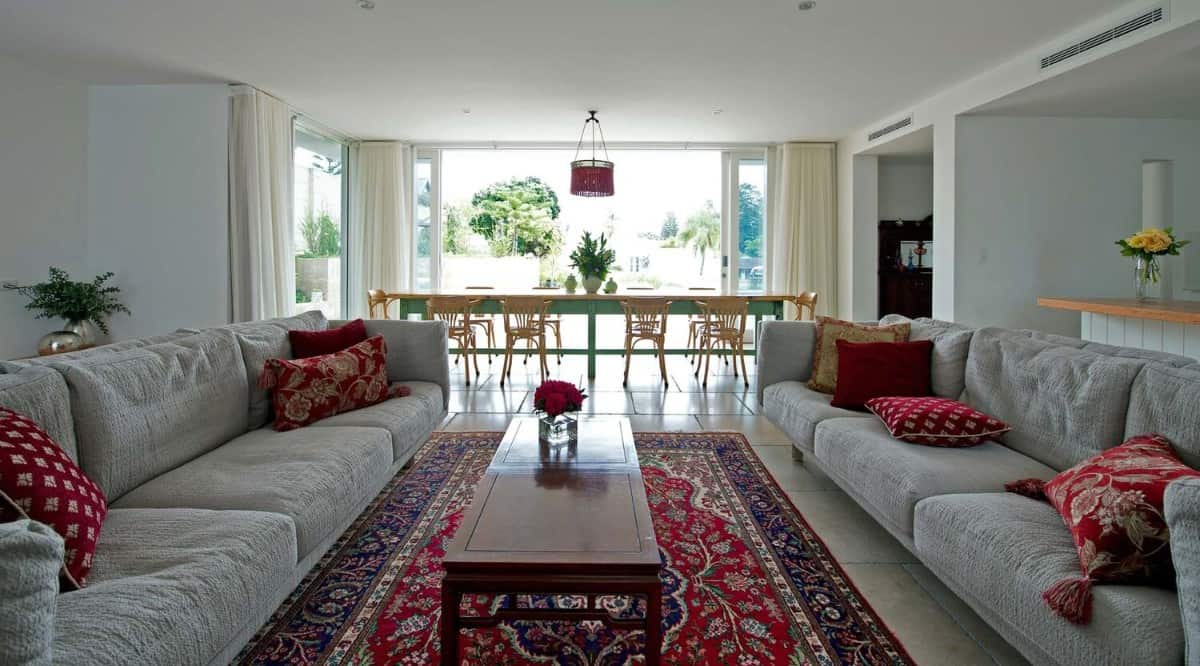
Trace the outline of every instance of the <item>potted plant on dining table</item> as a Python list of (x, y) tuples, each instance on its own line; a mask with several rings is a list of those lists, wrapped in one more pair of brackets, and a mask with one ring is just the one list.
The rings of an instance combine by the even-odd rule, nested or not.
[(577, 440), (578, 436), (578, 421), (574, 414), (578, 412), (587, 396), (581, 389), (569, 382), (557, 380), (546, 380), (534, 391), (534, 409), (540, 413), (539, 424), (539, 441), (552, 445), (561, 444)]
[(603, 285), (605, 280), (616, 261), (615, 251), (607, 247), (607, 238), (603, 233), (597, 238), (592, 237), (590, 232), (584, 232), (579, 244), (570, 256), (570, 265), (580, 272), (585, 291), (589, 294), (596, 294)]

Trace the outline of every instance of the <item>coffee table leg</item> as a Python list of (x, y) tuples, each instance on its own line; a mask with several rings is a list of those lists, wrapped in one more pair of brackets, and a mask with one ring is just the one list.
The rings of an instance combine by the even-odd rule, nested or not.
[(660, 663), (662, 648), (662, 622), (661, 614), (662, 592), (661, 582), (656, 582), (648, 586), (647, 593), (645, 657), (647, 666), (656, 666)]
[(458, 619), (460, 595), (453, 585), (443, 580), (441, 593), (442, 602), (440, 626), (441, 636), (441, 665), (446, 666), (456, 666), (458, 659), (458, 636), (459, 632)]

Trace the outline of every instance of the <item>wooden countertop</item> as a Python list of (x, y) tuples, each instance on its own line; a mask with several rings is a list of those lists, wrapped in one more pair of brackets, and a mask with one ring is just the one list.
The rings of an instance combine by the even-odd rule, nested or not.
[(1077, 299), (1040, 297), (1037, 301), (1038, 305), (1043, 307), (1126, 317), (1175, 322), (1187, 324), (1200, 324), (1200, 301), (1152, 300), (1141, 302), (1134, 299), (1103, 298), (1093, 299)]

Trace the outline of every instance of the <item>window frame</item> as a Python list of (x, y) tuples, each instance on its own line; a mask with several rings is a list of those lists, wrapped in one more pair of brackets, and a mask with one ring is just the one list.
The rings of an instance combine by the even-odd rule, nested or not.
[(294, 187), (296, 136), (298, 131), (339, 144), (342, 169), (340, 176), (340, 224), (341, 246), (339, 259), (340, 287), (338, 317), (344, 320), (347, 316), (349, 305), (349, 248), (352, 240), (349, 233), (350, 197), (350, 141), (348, 137), (332, 130), (306, 116), (299, 114), (293, 114), (291, 132), (291, 149), (289, 155), (291, 179), (289, 183), (289, 219), (295, 224), (296, 216)]

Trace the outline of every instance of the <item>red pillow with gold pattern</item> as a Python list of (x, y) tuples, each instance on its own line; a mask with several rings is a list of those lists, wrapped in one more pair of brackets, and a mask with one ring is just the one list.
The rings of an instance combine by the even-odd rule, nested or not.
[(1169, 532), (1163, 513), (1165, 490), (1172, 481), (1184, 477), (1200, 477), (1200, 472), (1185, 465), (1176, 455), (1169, 441), (1161, 435), (1148, 434), (1134, 437), (1059, 474), (1044, 485), (1045, 496), (1064, 518), (1077, 548), (1083, 576), (1060, 580), (1043, 593), (1043, 597), (1055, 613), (1075, 623), (1087, 624), (1091, 614), (1091, 584), (1097, 582), (1148, 584), (1169, 586), (1176, 580), (1169, 545)]
[(274, 429), (278, 431), (292, 430), (334, 415), (372, 405), (392, 397), (386, 376), (386, 346), (383, 336), (375, 336), (339, 352), (295, 360), (271, 359), (266, 362), (259, 383), (259, 388), (273, 389)]
[(892, 436), (903, 441), (940, 447), (967, 447), (977, 445), (985, 441), (998, 439), (1011, 428), (1001, 421), (957, 401), (936, 397), (904, 397), (895, 396), (869, 399), (865, 404), (866, 408), (880, 418)]
[(0, 407), (0, 523), (27, 518), (49, 525), (65, 540), (65, 555), (61, 577), (66, 589), (77, 589), (86, 584), (103, 521), (107, 512), (106, 499), (103, 492), (37, 423), (25, 416)]

